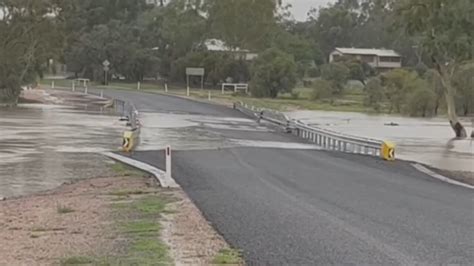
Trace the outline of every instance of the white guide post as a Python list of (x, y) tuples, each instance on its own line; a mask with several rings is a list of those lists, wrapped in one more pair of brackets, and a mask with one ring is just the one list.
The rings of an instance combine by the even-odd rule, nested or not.
[(166, 177), (171, 179), (171, 150), (171, 146), (167, 146), (165, 151), (166, 163)]

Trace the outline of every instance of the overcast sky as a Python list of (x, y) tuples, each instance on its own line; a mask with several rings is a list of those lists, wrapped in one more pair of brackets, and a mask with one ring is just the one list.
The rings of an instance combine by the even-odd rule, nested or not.
[(295, 19), (302, 21), (306, 20), (308, 11), (313, 7), (316, 7), (325, 6), (329, 3), (333, 3), (337, 0), (284, 0), (285, 3), (290, 4), (294, 7), (292, 9)]

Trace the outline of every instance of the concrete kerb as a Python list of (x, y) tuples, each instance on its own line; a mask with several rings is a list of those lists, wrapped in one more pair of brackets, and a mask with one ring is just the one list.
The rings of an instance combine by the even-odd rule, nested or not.
[(148, 173), (152, 174), (158, 181), (162, 187), (167, 188), (178, 188), (180, 187), (173, 178), (167, 177), (166, 172), (162, 170), (145, 163), (115, 153), (109, 152), (105, 152), (103, 155), (120, 162)]
[(472, 189), (474, 189), (474, 186), (460, 182), (444, 176), (433, 171), (422, 165), (417, 163), (413, 163), (412, 166), (417, 170), (434, 178), (443, 182), (449, 183), (450, 184), (467, 188)]

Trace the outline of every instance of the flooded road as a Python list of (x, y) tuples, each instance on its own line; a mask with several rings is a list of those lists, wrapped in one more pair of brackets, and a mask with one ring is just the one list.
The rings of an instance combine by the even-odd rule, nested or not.
[[(0, 197), (9, 197), (29, 194), (54, 188), (69, 180), (99, 176), (107, 172), (106, 165), (109, 161), (102, 156), (101, 152), (118, 150), (122, 141), (121, 137), (125, 126), (124, 122), (120, 122), (117, 116), (94, 111), (79, 110), (76, 108), (51, 105), (24, 105), (13, 109), (0, 109)], [(313, 145), (297, 143), (288, 143), (286, 139), (265, 126), (261, 126), (251, 120), (245, 118), (177, 113), (167, 113), (152, 111), (140, 113), (139, 118), (142, 124), (141, 142), (137, 150), (160, 150), (170, 144), (174, 150), (202, 150), (235, 147), (273, 147), (278, 148), (319, 149)]]
[(0, 109), (0, 197), (7, 197), (23, 195), (54, 188), (68, 180), (98, 176), (106, 169), (104, 165), (105, 159), (97, 153), (117, 148), (121, 141), (120, 135), (124, 125), (113, 116), (101, 114), (97, 112), (89, 112), (68, 107), (49, 105), (23, 105), (19, 107)]
[[(441, 169), (459, 171), (469, 171), (474, 172), (474, 142), (469, 138), (462, 140), (452, 140), (453, 132), (446, 118), (435, 118), (429, 119), (401, 117), (384, 115), (370, 115), (358, 113), (333, 112), (313, 111), (298, 111), (286, 113), (289, 117), (300, 120), (308, 124), (319, 126), (352, 135), (392, 141), (397, 144), (397, 154), (398, 158), (420, 162)], [(468, 132), (468, 136), (472, 132), (473, 126), (470, 119), (464, 119), (464, 124)], [(393, 124), (397, 126), (389, 126), (386, 124)]]

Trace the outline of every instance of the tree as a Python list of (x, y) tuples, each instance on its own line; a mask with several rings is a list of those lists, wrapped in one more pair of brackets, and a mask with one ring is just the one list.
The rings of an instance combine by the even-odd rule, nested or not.
[(333, 89), (333, 95), (341, 95), (343, 91), (349, 77), (350, 71), (344, 64), (339, 62), (327, 64), (322, 66), (321, 71), (321, 75), (322, 79), (330, 82)]
[(354, 33), (358, 23), (358, 13), (352, 9), (348, 9), (344, 6), (338, 5), (337, 4), (332, 6), (323, 8), (319, 10), (313, 10), (310, 17), (309, 36), (313, 36), (314, 40), (320, 44), (321, 49), (326, 56), (336, 47), (354, 47), (354, 40), (356, 36)]
[(296, 85), (296, 65), (293, 58), (289, 55), (275, 48), (270, 48), (263, 52), (255, 61), (252, 67), (251, 90), (253, 96), (258, 97), (267, 97), (276, 98), (280, 92), (288, 92)]
[(276, 26), (276, 19), (275, 15), (277, 4), (274, 0), (228, 0), (224, 1), (220, 0), (205, 0), (205, 8), (208, 15), (208, 25), (212, 36), (222, 40), (232, 48), (242, 48), (259, 50), (268, 46), (271, 34)]
[(453, 77), (462, 62), (473, 58), (474, 22), (474, 6), (471, 0), (402, 0), (397, 2), (395, 8), (397, 16), (396, 25), (404, 30), (407, 35), (413, 37), (418, 41), (423, 52), (429, 55), (436, 70), (439, 74), (445, 91), (445, 96), (450, 124), (455, 132), (455, 136), (463, 138), (467, 136), (466, 131), (457, 116), (456, 110), (455, 99), (456, 92), (453, 83)]
[(444, 88), (440, 77), (438, 72), (432, 69), (429, 70), (425, 72), (423, 76), (426, 81), (427, 81), (428, 85), (435, 94), (435, 98), (434, 115), (438, 115), (439, 109), (441, 105), (441, 100), (443, 99), (444, 95)]
[(461, 113), (466, 116), (470, 114), (474, 113), (474, 62), (469, 62), (459, 67), (458, 71), (454, 74), (453, 81), (453, 85), (458, 93), (457, 102)]
[(418, 87), (412, 92), (408, 96), (408, 101), (405, 112), (412, 116), (423, 116), (421, 117), (433, 116), (436, 102), (436, 95), (433, 90), (426, 87)]
[(349, 70), (349, 75), (348, 79), (360, 81), (365, 87), (366, 84), (366, 79), (371, 76), (375, 75), (375, 70), (367, 63), (360, 60), (359, 59), (348, 56), (343, 56), (339, 58), (338, 57), (337, 61), (345, 65)]
[(374, 110), (378, 112), (381, 110), (382, 106), (382, 102), (383, 102), (385, 98), (384, 93), (384, 87), (382, 86), (382, 82), (380, 78), (379, 77), (376, 77), (369, 79), (365, 87), (366, 96), (365, 100), (365, 104), (374, 108)]
[(385, 88), (385, 95), (389, 103), (389, 111), (390, 113), (394, 111), (398, 113), (401, 113), (407, 101), (408, 94), (413, 91), (417, 88), (422, 87), (418, 84), (422, 81), (421, 80), (416, 73), (412, 72), (402, 69), (396, 69), (381, 75), (382, 84)]
[(6, 102), (15, 103), (20, 92), (21, 86), (35, 81), (37, 75), (41, 75), (44, 67), (50, 58), (53, 58), (56, 49), (62, 44), (61, 35), (59, 29), (59, 21), (49, 14), (57, 13), (54, 2), (47, 0), (0, 0), (0, 102)]

